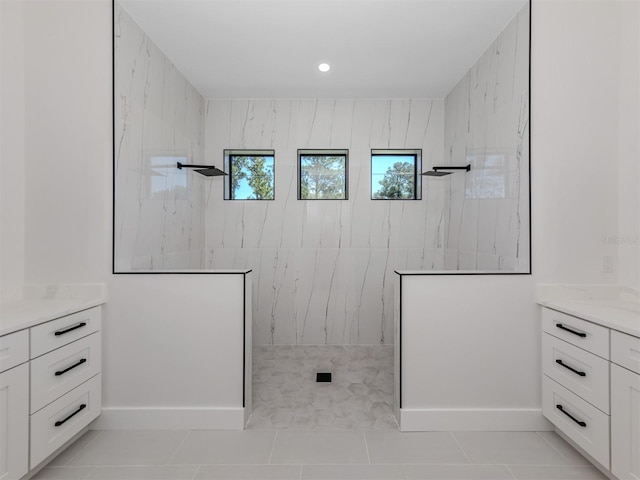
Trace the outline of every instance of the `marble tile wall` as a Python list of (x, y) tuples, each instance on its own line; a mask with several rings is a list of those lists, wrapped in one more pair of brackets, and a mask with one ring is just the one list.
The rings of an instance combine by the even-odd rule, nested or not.
[(529, 8), (527, 4), (492, 44), (445, 99), (445, 163), (458, 165), (471, 164), (471, 172), (453, 174), (441, 179), (450, 184), (446, 194), (447, 229), (445, 236), (445, 268), (457, 270), (499, 270), (526, 272), (530, 269), (529, 246)]
[[(392, 344), (393, 292), (393, 270), (398, 268), (439, 269), (443, 267), (444, 196), (446, 184), (424, 182), (422, 201), (370, 201), (370, 149), (421, 149), (424, 168), (442, 162), (444, 141), (443, 121), (444, 103), (442, 99), (209, 99), (206, 104), (207, 160), (221, 166), (224, 149), (275, 149), (275, 201), (224, 201), (222, 179), (212, 177), (206, 188), (206, 268), (254, 268), (254, 344)], [(349, 199), (345, 201), (297, 201), (296, 159), (297, 149), (324, 148), (349, 149)]]
[(116, 271), (201, 268), (204, 239), (203, 188), (207, 183), (201, 175), (175, 168), (179, 159), (184, 163), (204, 163), (204, 99), (117, 3), (115, 9), (115, 105), (115, 219)]

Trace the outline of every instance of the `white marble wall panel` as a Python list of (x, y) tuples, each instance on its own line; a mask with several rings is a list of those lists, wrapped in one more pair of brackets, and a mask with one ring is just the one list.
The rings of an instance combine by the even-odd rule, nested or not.
[(445, 177), (441, 181), (449, 186), (446, 197), (445, 269), (481, 270), (485, 269), (526, 272), (530, 269), (529, 245), (529, 5), (519, 13), (445, 99), (445, 163), (458, 165), (471, 164), (470, 173), (458, 173)]
[(190, 171), (174, 168), (178, 158), (184, 158), (183, 163), (204, 163), (204, 100), (185, 78), (117, 3), (115, 9), (115, 146), (115, 262), (117, 271), (200, 268), (204, 265), (203, 249), (204, 243), (203, 186), (207, 184), (201, 176)]
[[(206, 154), (208, 162), (222, 166), (223, 149), (275, 149), (275, 201), (224, 201), (221, 178), (209, 178), (205, 193), (207, 268), (254, 268), (254, 343), (259, 344), (392, 344), (393, 269), (441, 269), (444, 265), (443, 236), (445, 232), (444, 200), (445, 188), (443, 183), (425, 181), (421, 201), (371, 201), (370, 149), (394, 148), (422, 149), (424, 169), (443, 161), (444, 133), (444, 100), (434, 99), (208, 99), (206, 106)], [(345, 201), (297, 201), (297, 149), (349, 149), (349, 199)]]

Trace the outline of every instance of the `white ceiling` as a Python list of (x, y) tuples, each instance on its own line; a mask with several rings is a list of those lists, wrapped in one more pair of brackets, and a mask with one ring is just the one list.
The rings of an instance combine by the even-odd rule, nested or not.
[[(522, 7), (527, 0), (117, 0), (200, 93), (205, 97), (383, 97), (444, 97), (456, 84)], [(318, 72), (317, 64), (328, 62), (332, 68), (326, 75)]]

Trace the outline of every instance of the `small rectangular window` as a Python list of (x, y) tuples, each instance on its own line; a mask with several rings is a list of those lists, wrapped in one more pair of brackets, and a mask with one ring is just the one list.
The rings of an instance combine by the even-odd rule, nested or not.
[(348, 199), (348, 150), (298, 150), (298, 199), (302, 200), (331, 199), (344, 200)]
[(421, 178), (419, 174), (421, 167), (421, 150), (371, 150), (371, 198), (375, 200), (421, 200)]
[(273, 200), (275, 196), (275, 152), (271, 150), (224, 150), (224, 158), (225, 172), (229, 174), (225, 178), (224, 199), (229, 200)]

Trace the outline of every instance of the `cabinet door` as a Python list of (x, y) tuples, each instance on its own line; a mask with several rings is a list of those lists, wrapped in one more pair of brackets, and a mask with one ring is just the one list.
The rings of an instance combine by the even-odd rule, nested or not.
[(611, 368), (611, 437), (612, 473), (621, 480), (640, 480), (640, 375), (625, 369), (612, 363)]
[(29, 397), (28, 391), (29, 377), (29, 364), (23, 364), (0, 374), (0, 437), (2, 445), (0, 449), (0, 480), (18, 479), (28, 472), (28, 449), (29, 415), (28, 411)]

